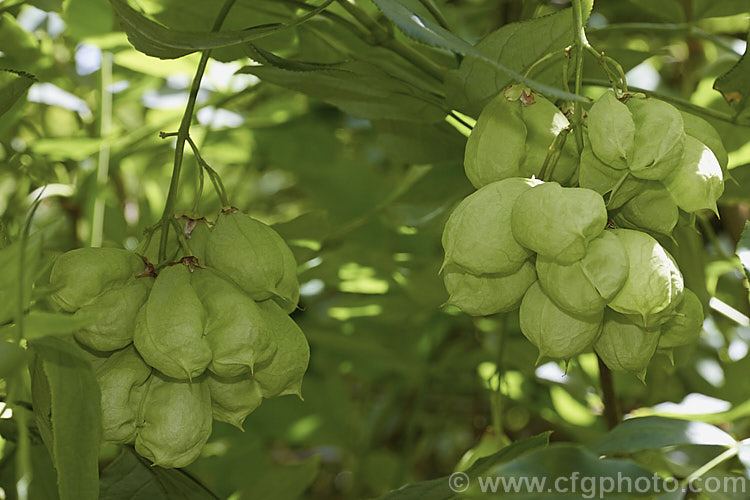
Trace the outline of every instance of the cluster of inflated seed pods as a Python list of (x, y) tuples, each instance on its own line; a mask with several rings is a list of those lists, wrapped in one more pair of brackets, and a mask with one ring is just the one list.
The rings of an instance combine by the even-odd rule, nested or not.
[(81, 248), (60, 255), (51, 272), (54, 301), (63, 309), (78, 316), (89, 325), (75, 333), (75, 341), (92, 362), (101, 391), (103, 441), (134, 445), (137, 452), (161, 467), (182, 467), (197, 459), (211, 433), (213, 419), (241, 427), (244, 420), (264, 399), (289, 394), (300, 395), (302, 377), (309, 361), (309, 348), (305, 336), (288, 314), (297, 307), (299, 292), (295, 260), (289, 247), (271, 227), (233, 209), (219, 214), (213, 229), (200, 221), (188, 235), (189, 254), (172, 239), (169, 246), (171, 264), (156, 272), (149, 259), (156, 263), (156, 243), (135, 252), (112, 248)]
[[(568, 359), (593, 347), (610, 369), (634, 372), (642, 377), (656, 350), (671, 354), (671, 349), (693, 343), (701, 331), (705, 306), (685, 285), (678, 264), (656, 238), (669, 238), (679, 221), (689, 225), (697, 210), (716, 210), (716, 201), (722, 195), (727, 156), (717, 132), (703, 119), (681, 112), (665, 102), (639, 95), (604, 94), (589, 108), (585, 122), (584, 146), (579, 157), (574, 141), (556, 142), (557, 136), (570, 125), (565, 115), (547, 99), (530, 91), (510, 88), (487, 104), (466, 144), (465, 173), (478, 190), (463, 200), (449, 217), (443, 235), (445, 258), (442, 271), (450, 303), (475, 317), (519, 310), (521, 332), (539, 348), (540, 357)], [(548, 166), (547, 183), (534, 178)]]

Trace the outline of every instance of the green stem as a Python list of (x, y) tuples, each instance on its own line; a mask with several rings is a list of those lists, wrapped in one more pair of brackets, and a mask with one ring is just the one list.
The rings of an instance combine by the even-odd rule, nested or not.
[(376, 44), (379, 44), (400, 56), (439, 82), (443, 83), (445, 76), (445, 71), (435, 62), (409, 46), (402, 43), (394, 38), (380, 25), (356, 4), (347, 0), (337, 0), (341, 7), (344, 9), (370, 32), (373, 36)]
[(610, 192), (610, 195), (606, 207), (609, 208), (610, 204), (616, 195), (618, 191), (622, 185), (628, 177), (630, 173), (627, 169), (617, 182)]
[[(630, 87), (630, 91), (640, 92), (670, 103), (686, 110), (692, 113), (718, 120), (727, 122), (739, 126), (750, 127), (750, 120), (738, 120), (737, 116), (733, 116), (729, 114), (703, 107), (692, 103), (686, 100), (656, 91), (635, 87)], [(609, 87), (609, 84), (597, 79), (586, 79), (582, 82), (586, 85)]]
[(175, 231), (178, 242), (187, 256), (192, 256), (194, 255), (184, 234), (183, 230), (177, 220), (171, 218), (171, 225)]
[[(588, 45), (583, 24), (582, 7), (581, 0), (573, 0), (574, 38), (576, 63), (575, 70), (575, 95), (579, 96), (581, 91), (582, 82), (583, 60), (583, 54), (584, 48)], [(579, 100), (574, 103), (573, 124), (577, 148), (580, 156), (584, 146), (583, 135), (582, 103)]]
[(707, 40), (724, 49), (730, 52), (736, 53), (734, 47), (730, 44), (717, 36), (706, 32), (695, 26), (685, 23), (681, 24), (639, 23), (623, 23), (611, 24), (605, 27), (592, 29), (588, 32), (596, 34), (617, 31), (633, 31), (674, 34), (683, 34), (693, 37)]
[(111, 53), (107, 52), (102, 55), (101, 72), (101, 104), (100, 133), (101, 143), (99, 151), (97, 178), (97, 189), (92, 220), (91, 247), (100, 247), (103, 240), (103, 230), (105, 206), (105, 190), (109, 176), (110, 148), (109, 137), (112, 121), (112, 95), (110, 88), (112, 81), (112, 73), (113, 57)]
[(621, 80), (621, 89), (623, 93), (627, 93), (627, 84), (625, 72), (621, 65), (614, 59), (608, 56), (606, 56), (604, 52), (600, 52), (590, 45), (586, 45), (586, 49), (595, 57), (600, 60), (606, 73), (607, 73), (614, 90), (614, 79), (608, 65), (611, 65), (615, 67), (617, 77)]
[[(200, 84), (211, 54), (211, 50), (206, 50), (202, 54), (196, 73), (193, 79), (185, 112), (178, 130), (172, 177), (163, 214), (161, 218), (162, 228), (158, 255), (159, 263), (166, 259), (168, 236), (168, 231), (164, 229), (164, 225), (169, 224), (169, 220), (173, 217), (179, 184), (179, 180), (184, 152), (184, 147), (188, 137)], [(232, 6), (237, 0), (226, 0), (215, 20), (212, 31), (218, 31)]]
[(441, 27), (445, 29), (450, 31), (450, 28), (446, 19), (443, 15), (439, 8), (435, 5), (434, 0), (420, 0), (420, 2), (425, 8), (433, 17)]
[(223, 207), (227, 207), (230, 205), (227, 197), (225, 188), (218, 173), (211, 167), (208, 164), (202, 157), (197, 146), (190, 136), (188, 136), (187, 141), (191, 147), (201, 169), (205, 169), (208, 174), (216, 192), (219, 197)]
[(738, 447), (733, 446), (720, 454), (699, 468), (679, 483), (679, 486), (684, 488), (717, 466), (735, 456), (738, 452)]
[[(546, 54), (535, 61), (527, 70), (524, 74), (524, 78), (528, 78), (532, 72), (536, 67), (550, 59), (556, 55), (560, 54), (561, 50), (556, 50)], [(567, 49), (563, 49), (562, 53), (565, 55)]]
[(619, 421), (619, 410), (615, 393), (613, 380), (611, 371), (597, 354), (602, 393), (603, 395), (604, 413), (609, 429), (611, 429), (618, 425)]
[(555, 168), (562, 153), (563, 148), (570, 130), (569, 128), (565, 128), (556, 136), (552, 144), (549, 146), (547, 154), (539, 174), (539, 178), (545, 182), (551, 179)]

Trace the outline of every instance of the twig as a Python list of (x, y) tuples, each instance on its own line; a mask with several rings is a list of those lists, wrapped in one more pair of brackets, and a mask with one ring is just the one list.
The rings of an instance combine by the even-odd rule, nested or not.
[(613, 380), (611, 371), (610, 370), (597, 354), (601, 386), (603, 397), (604, 409), (604, 413), (609, 429), (611, 429), (618, 425), (620, 413), (615, 393)]

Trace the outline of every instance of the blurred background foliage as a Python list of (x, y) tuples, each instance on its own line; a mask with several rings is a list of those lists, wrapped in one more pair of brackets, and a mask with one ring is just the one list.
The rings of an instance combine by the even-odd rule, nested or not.
[[(442, 119), (456, 85), (468, 96), (461, 111), (476, 118), (477, 105), (458, 76), (444, 85), (409, 63), (353, 21), (337, 3), (328, 13), (256, 43), (214, 51), (199, 93), (197, 115), (191, 133), (205, 160), (223, 177), (232, 204), (277, 228), (295, 250), (302, 287), (301, 309), (293, 314), (310, 340), (312, 357), (303, 387), (304, 403), (291, 397), (267, 401), (245, 421), (245, 433), (218, 422), (203, 457), (187, 471), (222, 498), (372, 498), (404, 484), (445, 475), (516, 440), (552, 430), (551, 439), (593, 443), (605, 432), (595, 356), (582, 355), (567, 367), (550, 362), (535, 367), (536, 349), (521, 336), (515, 315), (473, 319), (441, 304), (447, 299), (440, 277), (442, 227), (453, 206), (472, 190), (462, 168), (464, 133)], [(27, 96), (0, 117), (0, 237), (4, 246), (17, 239), (32, 202), (41, 197), (31, 231), (42, 238), (37, 283), (44, 283), (53, 256), (101, 237), (104, 245), (134, 248), (164, 208), (175, 143), (158, 132), (177, 130), (199, 54), (161, 61), (133, 49), (106, 0), (0, 0), (0, 66), (36, 76)], [(750, 330), (747, 282), (734, 252), (750, 204), (750, 129), (710, 118), (729, 150), (731, 181), (721, 204), (721, 220), (706, 218), (678, 247), (717, 302), (698, 345), (677, 353), (674, 368), (666, 357), (654, 358), (645, 385), (632, 376), (615, 374), (615, 385), (624, 412), (700, 414), (740, 436), (750, 435)], [(625, 66), (630, 84), (723, 112), (735, 112), (713, 88), (714, 80), (734, 66), (746, 49), (750, 17), (746, 0), (601, 1), (597, 2), (589, 22), (589, 40)], [(473, 44), (507, 24), (551, 15), (567, 6), (565, 1), (438, 0), (452, 31)], [(164, 26), (185, 31), (208, 31), (221, 3), (196, 0), (139, 0), (136, 4)], [(286, 20), (304, 11), (296, 1), (240, 0), (227, 18), (226, 30)], [(198, 171), (193, 155), (187, 151), (178, 204), (181, 214), (214, 218), (221, 205), (207, 183), (195, 213)], [(353, 79), (332, 84), (319, 74), (257, 64), (270, 54), (293, 63), (345, 64)], [(38, 438), (32, 448), (34, 498), (55, 498), (53, 469)], [(102, 491), (117, 490), (122, 470), (132, 474), (140, 465), (134, 456), (103, 450)], [(13, 425), (1, 425), (3, 457), (0, 461), (0, 484), (10, 499), (14, 497)], [(446, 70), (458, 68), (459, 60), (447, 52), (413, 44), (396, 30), (392, 38)], [(703, 464), (700, 453), (663, 457), (674, 468)], [(393, 28), (371, 3), (358, 2), (384, 32)], [(584, 70), (587, 81), (605, 79), (593, 58)], [(511, 58), (523, 58), (528, 42), (520, 39)], [(561, 76), (543, 68), (538, 78), (553, 82)], [(595, 84), (584, 89), (596, 97), (603, 89)], [(103, 160), (108, 176), (98, 182)], [(102, 220), (96, 221), (97, 205), (104, 207)], [(418, 10), (424, 6), (415, 0), (404, 2)]]

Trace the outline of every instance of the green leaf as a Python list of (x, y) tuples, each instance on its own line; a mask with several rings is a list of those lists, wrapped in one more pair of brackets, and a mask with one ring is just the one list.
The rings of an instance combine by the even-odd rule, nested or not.
[[(729, 71), (716, 79), (713, 88), (721, 93), (726, 101), (732, 106), (735, 111), (735, 118), (741, 120), (750, 117), (750, 82), (750, 58), (747, 53), (748, 48), (740, 59)], [(750, 31), (747, 36), (748, 46), (750, 48)]]
[(685, 19), (685, 13), (681, 3), (677, 0), (660, 0), (659, 2), (655, 2), (652, 0), (628, 0), (633, 4), (645, 11), (667, 21), (674, 22), (683, 22)]
[(750, 280), (750, 221), (746, 221), (741, 237), (737, 245), (736, 252), (745, 270), (746, 275)]
[(396, 79), (376, 66), (362, 61), (356, 61), (330, 65), (312, 65), (288, 61), (275, 57), (271, 59), (272, 54), (263, 53), (270, 65), (244, 67), (237, 72), (253, 74), (264, 80), (328, 102), (355, 116), (376, 120), (398, 120), (433, 123), (442, 121), (446, 113), (439, 101), (425, 92), (403, 81)]
[(703, 18), (731, 16), (748, 12), (750, 9), (746, 0), (693, 0), (692, 5), (692, 16), (694, 21)]
[[(412, 11), (396, 0), (373, 0), (383, 13), (392, 21), (407, 35), (420, 42), (436, 47), (448, 50), (471, 57), (489, 65), (515, 80), (521, 82), (538, 91), (547, 95), (565, 99), (586, 101), (586, 99), (574, 95), (549, 85), (527, 78), (502, 62), (489, 56), (481, 49), (473, 46), (444, 28)], [(572, 34), (568, 41), (572, 40)]]
[(98, 460), (100, 441), (100, 395), (99, 388), (90, 364), (74, 345), (57, 338), (47, 338), (31, 342), (30, 347), (34, 356), (32, 363), (32, 391), (35, 416), (44, 441), (50, 451), (58, 476), (58, 490), (61, 500), (97, 500), (99, 491)]
[[(469, 496), (475, 495), (479, 498), (511, 498), (532, 500), (545, 499), (576, 499), (585, 498), (584, 487), (589, 491), (597, 486), (603, 489), (608, 483), (612, 487), (606, 495), (607, 500), (651, 497), (653, 493), (648, 486), (615, 492), (618, 481), (626, 481), (632, 484), (653, 485), (653, 473), (629, 460), (609, 459), (601, 459), (589, 450), (581, 446), (564, 444), (553, 444), (548, 447), (528, 453), (515, 460), (490, 468), (481, 475), (485, 488), (479, 480), (471, 481), (467, 492)], [(544, 484), (535, 489), (531, 478), (543, 478)], [(573, 481), (578, 477), (585, 478), (587, 487), (582, 480), (578, 482), (576, 491), (573, 491)], [(495, 481), (495, 496), (488, 493), (493, 490), (491, 481)], [(516, 488), (502, 485), (516, 484)]]
[(198, 32), (175, 30), (169, 29), (146, 17), (131, 7), (126, 0), (110, 0), (113, 8), (134, 47), (138, 50), (148, 55), (165, 59), (177, 58), (198, 51), (239, 45), (265, 37), (282, 30), (302, 23), (319, 13), (331, 4), (333, 0), (327, 0), (320, 6), (304, 15), (287, 23), (275, 23), (256, 26), (239, 31)]
[(119, 455), (101, 472), (99, 499), (106, 500), (211, 500), (218, 498), (215, 494), (189, 474), (181, 469), (165, 469), (151, 464), (133, 452), (132, 447), (122, 447)]
[(63, 19), (65, 22), (68, 35), (77, 40), (82, 40), (87, 37), (103, 35), (109, 34), (112, 30), (113, 18), (112, 8), (107, 0), (66, 0), (63, 5)]
[[(18, 308), (18, 299), (23, 289), (22, 308), (25, 309), (31, 297), (31, 293), (34, 276), (41, 253), (41, 237), (36, 233), (27, 240), (25, 249), (21, 249), (21, 242), (18, 241), (0, 250), (0, 261), (5, 263), (9, 272), (0, 273), (0, 324), (6, 323), (16, 316)], [(24, 253), (23, 280), (23, 285), (19, 288), (19, 277), (21, 254)]]
[(18, 369), (23, 365), (26, 360), (26, 351), (17, 344), (3, 341), (4, 342), (0, 342), (0, 378), (4, 379), (8, 379), (17, 373)]
[(410, 164), (425, 164), (447, 162), (455, 162), (460, 163), (463, 159), (466, 138), (459, 133), (455, 128), (444, 122), (416, 126), (412, 123), (406, 121), (388, 120), (372, 121), (372, 126), (378, 133), (378, 141), (388, 155), (395, 161)]
[[(558, 85), (562, 83), (562, 75), (559, 64), (563, 56), (563, 49), (571, 43), (573, 38), (572, 21), (572, 9), (566, 9), (552, 15), (508, 24), (491, 33), (476, 45), (476, 49), (483, 54), (483, 58), (465, 58), (458, 69), (448, 73), (446, 81), (448, 101), (452, 107), (472, 116), (477, 116), (486, 103), (498, 94), (501, 90), (514, 82), (514, 78), (506, 73), (497, 69), (495, 63), (513, 68), (516, 72), (524, 73), (540, 58), (553, 51), (560, 51), (559, 59), (554, 59), (559, 63), (546, 65), (536, 70), (533, 76), (535, 80)], [(545, 89), (539, 88), (543, 95), (547, 93)], [(550, 96), (562, 97), (554, 92)]]
[(731, 436), (717, 427), (705, 423), (653, 416), (634, 418), (625, 421), (592, 445), (592, 449), (599, 454), (610, 454), (629, 453), (680, 445), (734, 446), (737, 442)]
[[(31, 340), (49, 336), (61, 336), (71, 334), (93, 322), (93, 318), (83, 317), (78, 315), (46, 312), (42, 311), (32, 311), (24, 317), (24, 338)], [(0, 338), (14, 338), (17, 326), (14, 324), (0, 328)]]
[(0, 70), (0, 116), (7, 112), (20, 98), (24, 96), (32, 84), (37, 81), (34, 76), (26, 73), (5, 69)]
[[(466, 472), (470, 482), (480, 476), (485, 476), (488, 470), (515, 459), (524, 454), (548, 445), (551, 432), (546, 432), (533, 437), (514, 442), (501, 450), (489, 456), (478, 459)], [(444, 499), (453, 498), (455, 493), (450, 484), (450, 477), (446, 476), (436, 479), (408, 485), (384, 495), (381, 500), (416, 500), (425, 498), (434, 499)]]

